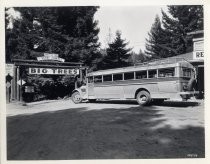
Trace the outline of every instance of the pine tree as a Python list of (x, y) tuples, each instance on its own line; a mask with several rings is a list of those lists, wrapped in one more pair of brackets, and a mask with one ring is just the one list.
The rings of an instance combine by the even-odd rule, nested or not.
[(146, 46), (146, 53), (150, 55), (154, 58), (158, 58), (174, 56), (188, 52), (191, 52), (193, 48), (192, 38), (191, 37), (193, 36), (188, 36), (187, 33), (198, 30), (203, 30), (203, 6), (195, 5), (176, 5), (174, 6), (168, 6), (168, 9), (169, 15), (162, 11), (162, 26), (160, 20), (160, 19), (156, 17), (155, 22), (153, 25), (149, 34), (149, 39), (145, 40), (147, 41)]
[(98, 8), (94, 6), (88, 6), (82, 7), (47, 7), (39, 8), (41, 7), (27, 8), (28, 7), (14, 8), (21, 13), (22, 19), (14, 23), (14, 29), (7, 29), (6, 34), (6, 58), (9, 62), (12, 58), (31, 59), (36, 59), (37, 56), (44, 52), (55, 53), (59, 54), (59, 56), (67, 60), (65, 61), (78, 62), (82, 62), (90, 67), (94, 67), (94, 62), (100, 57), (100, 53), (98, 49), (99, 45), (98, 40), (98, 34), (99, 30), (97, 27), (98, 22), (93, 19), (94, 15)]
[(91, 67), (94, 67), (96, 62), (99, 57), (100, 59), (100, 54), (98, 48), (100, 44), (98, 42), (98, 37), (99, 29), (97, 26), (98, 22), (94, 20), (94, 15), (98, 8), (99, 7), (91, 6), (87, 6), (81, 7), (83, 6), (79, 7), (62, 7), (58, 9), (59, 16), (58, 21), (59, 23), (63, 25), (65, 33), (69, 36), (68, 43), (67, 43), (65, 48), (64, 57), (68, 61), (77, 61), (82, 62), (87, 65)]
[(170, 44), (170, 34), (161, 27), (161, 22), (159, 16), (157, 15), (155, 19), (155, 21), (151, 28), (150, 32), (148, 33), (149, 37), (149, 39), (146, 39), (146, 50), (145, 52), (148, 56), (149, 54), (151, 58), (163, 58), (169, 56), (171, 56), (171, 51), (172, 53), (173, 49), (169, 48)]
[(132, 50), (130, 48), (126, 48), (126, 47), (128, 44), (128, 42), (127, 42), (121, 38), (121, 33), (120, 31), (116, 31), (116, 37), (113, 42), (109, 44), (109, 46), (106, 51), (107, 51), (107, 55), (104, 58), (102, 62), (102, 69), (115, 68), (124, 67), (130, 65), (129, 61), (130, 53), (128, 53)]
[(144, 52), (140, 49), (138, 54), (137, 61), (138, 62), (143, 63), (141, 62), (145, 62), (149, 59), (148, 58)]
[(131, 52), (131, 56), (129, 58), (129, 62), (133, 64), (131, 65), (134, 65), (138, 63), (142, 63), (148, 61), (149, 59), (144, 52), (140, 49), (138, 53), (134, 52)]
[(35, 36), (33, 35), (37, 35), (35, 42), (33, 44), (33, 49), (40, 52), (56, 53), (61, 55), (64, 53), (65, 45), (66, 44), (68, 40), (68, 36), (63, 33), (63, 25), (58, 24), (58, 8), (36, 8), (37, 15), (37, 19), (35, 16), (33, 19), (33, 27), (32, 34), (33, 39)]
[(175, 6), (168, 6), (168, 10), (171, 16), (167, 15), (166, 13), (162, 11), (163, 19), (162, 17), (163, 26), (165, 29), (170, 35), (171, 39), (171, 43), (168, 48), (174, 49), (173, 54), (174, 55), (180, 54), (192, 51), (193, 47), (192, 40), (193, 39), (188, 36), (187, 37), (187, 33), (198, 30), (203, 30), (203, 6), (195, 5), (179, 5)]
[(22, 7), (24, 8), (14, 8), (21, 13), (22, 19), (18, 21), (14, 22), (14, 27), (11, 29), (6, 29), (6, 47), (7, 61), (10, 61), (12, 59), (36, 59), (37, 55), (41, 56), (41, 53), (46, 52), (62, 54), (63, 52), (65, 41), (67, 42), (62, 34), (62, 26), (57, 26), (57, 21), (56, 8), (28, 8)]

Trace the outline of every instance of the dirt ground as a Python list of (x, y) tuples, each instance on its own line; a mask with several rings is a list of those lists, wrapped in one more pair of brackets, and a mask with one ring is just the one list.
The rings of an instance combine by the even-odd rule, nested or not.
[(7, 156), (8, 160), (54, 160), (77, 159), (126, 159), (169, 158), (205, 158), (204, 128), (204, 101), (190, 102), (166, 102), (160, 106), (156, 105), (144, 107), (139, 107), (135, 101), (100, 101), (96, 103), (89, 103), (73, 104), (71, 100), (57, 100), (55, 101), (45, 101), (27, 104), (27, 106), (23, 106), (18, 103), (7, 104)]

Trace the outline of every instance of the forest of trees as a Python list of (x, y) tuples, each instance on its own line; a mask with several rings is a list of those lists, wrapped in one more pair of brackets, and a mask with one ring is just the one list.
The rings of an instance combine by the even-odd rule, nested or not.
[[(59, 54), (59, 57), (63, 58), (68, 62), (80, 62), (89, 67), (89, 70), (96, 70), (123, 67), (133, 65), (139, 62), (144, 62), (156, 58), (163, 58), (177, 55), (192, 51), (193, 46), (191, 36), (188, 36), (187, 33), (198, 30), (203, 30), (203, 6), (197, 6), (183, 5), (181, 6), (168, 6), (168, 12), (162, 11), (162, 17), (156, 16), (155, 20), (148, 34), (149, 37), (146, 40), (145, 53), (140, 48), (138, 53), (132, 51), (126, 39), (122, 39), (122, 34), (119, 30), (117, 30), (113, 39), (108, 39), (107, 47), (101, 49), (98, 36), (100, 30), (98, 26), (98, 21), (93, 18), (99, 7), (95, 6), (50, 7), (15, 7), (14, 10), (20, 13), (20, 17), (17, 19), (12, 19), (6, 12), (12, 8), (5, 8), (6, 51), (6, 63), (11, 63), (13, 59), (24, 59), (35, 60), (39, 56), (43, 56), (43, 53), (54, 53)], [(38, 88), (43, 91), (47, 88), (43, 86), (52, 84), (53, 80), (53, 87), (62, 85), (59, 84), (64, 81), (68, 82), (65, 89), (63, 88), (62, 94), (69, 88), (70, 82), (73, 80), (66, 77), (51, 78), (51, 82), (43, 78), (35, 77), (33, 83), (42, 84)], [(53, 89), (48, 86), (48, 90), (56, 90), (56, 88)], [(12, 27), (9, 26), (12, 21)]]
[[(94, 6), (66, 7), (28, 7), (13, 8), (21, 13), (21, 18), (13, 22), (13, 28), (7, 28), (9, 21), (6, 14), (6, 62), (11, 62), (11, 60), (15, 58), (24, 59), (36, 59), (37, 56), (43, 55), (43, 52), (56, 53), (67, 61), (76, 62), (82, 62), (93, 70), (102, 69), (132, 65), (138, 62), (143, 62), (150, 59), (168, 57), (177, 55), (192, 51), (192, 38), (187, 33), (198, 30), (203, 30), (203, 6), (193, 5), (170, 5), (167, 12), (162, 11), (162, 18), (157, 15), (146, 40), (146, 52), (139, 50), (139, 53), (132, 52), (132, 49), (128, 48), (129, 44), (126, 40), (121, 38), (121, 32), (117, 31), (115, 37), (112, 42), (109, 43), (105, 49), (101, 50), (98, 38), (99, 29), (97, 20), (94, 20), (94, 15), (97, 11), (99, 7)], [(152, 56), (149, 59), (148, 56)], [(9, 10), (10, 8), (5, 9)]]
[(98, 8), (94, 6), (89, 6), (87, 7), (42, 7), (26, 8), (28, 7), (15, 8), (15, 10), (20, 12), (22, 18), (14, 22), (13, 29), (6, 28), (6, 62), (10, 62), (13, 58), (30, 59), (34, 59), (42, 53), (45, 52), (52, 53), (56, 53), (67, 61), (76, 62), (82, 62), (86, 65), (91, 66), (91, 63), (98, 58), (99, 54), (98, 48), (99, 46), (98, 39), (98, 35), (99, 29), (97, 26), (98, 22), (93, 20), (93, 17)]
[(150, 32), (148, 33), (149, 37), (146, 41), (147, 41), (146, 46), (146, 54), (151, 55), (152, 58), (163, 58), (173, 56), (190, 52), (193, 50), (192, 36), (187, 35), (187, 33), (199, 30), (203, 30), (203, 6), (195, 5), (171, 5), (169, 6), (168, 7), (168, 15), (166, 12), (162, 11), (162, 22), (159, 17), (160, 16), (156, 16), (155, 21), (151, 28)]

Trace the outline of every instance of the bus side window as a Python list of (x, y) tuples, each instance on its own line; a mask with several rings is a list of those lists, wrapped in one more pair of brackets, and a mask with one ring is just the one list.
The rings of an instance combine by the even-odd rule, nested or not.
[(93, 83), (93, 76), (89, 76), (91, 77), (88, 77), (88, 83)]
[(147, 71), (140, 71), (136, 72), (136, 79), (140, 79), (147, 78)]
[(102, 76), (100, 75), (98, 76), (94, 76), (94, 83), (101, 83), (102, 81)]
[(175, 73), (175, 68), (166, 68), (164, 69), (159, 69), (158, 72), (158, 77), (174, 77)]
[(123, 80), (123, 78), (122, 74), (114, 74), (113, 77), (113, 81), (119, 80)]
[(127, 80), (134, 79), (134, 72), (128, 72), (124, 73), (124, 80)]
[(103, 75), (103, 81), (112, 81), (112, 75)]
[(157, 70), (150, 70), (148, 71), (149, 77), (147, 78), (157, 78)]

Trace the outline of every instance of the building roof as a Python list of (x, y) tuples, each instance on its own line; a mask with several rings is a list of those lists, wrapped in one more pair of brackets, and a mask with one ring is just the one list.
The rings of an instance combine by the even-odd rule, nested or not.
[(199, 34), (203, 34), (204, 32), (204, 30), (198, 30), (196, 31), (195, 31), (187, 33), (187, 35), (192, 35)]

